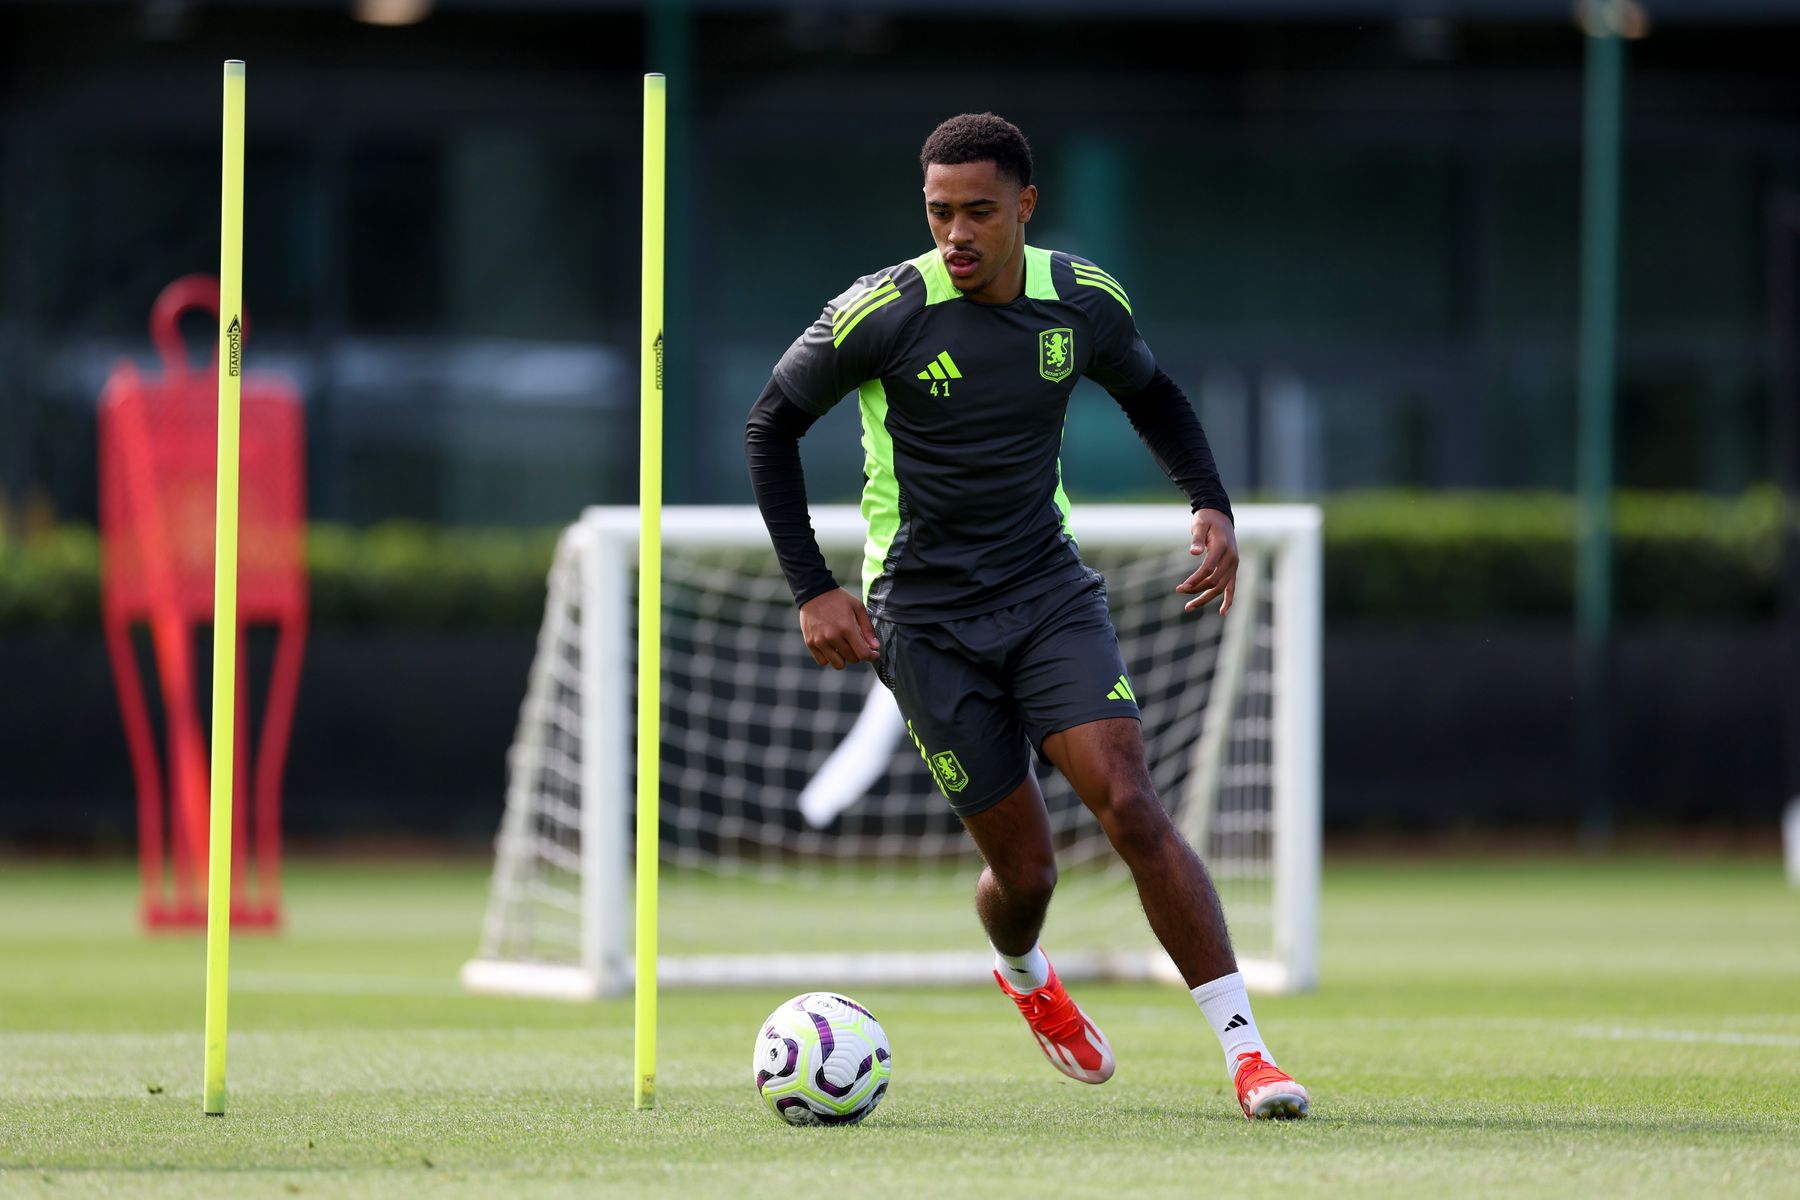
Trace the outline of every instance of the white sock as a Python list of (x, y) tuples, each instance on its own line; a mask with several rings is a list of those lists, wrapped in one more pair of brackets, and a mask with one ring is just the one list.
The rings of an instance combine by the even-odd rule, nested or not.
[(1039, 944), (1035, 942), (1033, 946), (1024, 956), (1011, 956), (995, 951), (995, 966), (1007, 983), (1017, 991), (1023, 993), (1033, 991), (1046, 985), (1050, 976), (1050, 965)]
[(1228, 1075), (1235, 1076), (1239, 1055), (1258, 1052), (1268, 1063), (1275, 1063), (1257, 1029), (1241, 973), (1235, 972), (1192, 989), (1191, 994), (1218, 1038), (1224, 1053)]

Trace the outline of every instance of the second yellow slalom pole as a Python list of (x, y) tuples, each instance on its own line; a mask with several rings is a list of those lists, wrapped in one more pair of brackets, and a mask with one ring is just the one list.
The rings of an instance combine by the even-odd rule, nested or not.
[(657, 1019), (657, 966), (660, 763), (661, 506), (662, 498), (664, 189), (666, 89), (663, 74), (648, 74), (644, 81), (641, 349), (640, 528), (637, 657), (635, 1015), (634, 1107), (654, 1108)]
[(245, 64), (238, 59), (225, 62), (221, 202), (216, 519), (210, 789), (210, 837), (208, 857), (205, 1032), (203, 1110), (206, 1115), (223, 1116), (225, 1101), (229, 945), (232, 901), (232, 846), (236, 687), (239, 440), (243, 328), (241, 319), (245, 81)]

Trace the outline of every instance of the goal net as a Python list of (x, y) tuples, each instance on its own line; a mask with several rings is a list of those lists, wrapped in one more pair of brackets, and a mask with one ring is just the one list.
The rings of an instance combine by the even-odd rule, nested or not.
[[(836, 671), (814, 665), (756, 509), (675, 507), (664, 511), (659, 978), (665, 985), (927, 983), (986, 980), (992, 959), (971, 904), (980, 861), (870, 668)], [(1201, 853), (1219, 889), (1246, 979), (1261, 990), (1307, 989), (1316, 980), (1319, 795), (1320, 517), (1312, 506), (1246, 506), (1236, 513), (1241, 565), (1232, 615), (1185, 613), (1173, 586), (1193, 569), (1185, 510), (1163, 506), (1084, 506), (1071, 521), (1085, 561), (1106, 574), (1110, 608), (1140, 708), (1152, 780), (1178, 826)], [(509, 781), (480, 949), (461, 975), (469, 990), (579, 998), (618, 993), (632, 982), (637, 509), (593, 508), (563, 534), (550, 575), (546, 610), (509, 763)], [(1131, 880), (1093, 818), (1052, 768), (1038, 764), (1058, 849), (1060, 881), (1045, 930), (1045, 946), (1064, 977), (1179, 978), (1146, 926)], [(854, 507), (814, 508), (818, 541), (841, 579), (857, 578), (865, 527)]]

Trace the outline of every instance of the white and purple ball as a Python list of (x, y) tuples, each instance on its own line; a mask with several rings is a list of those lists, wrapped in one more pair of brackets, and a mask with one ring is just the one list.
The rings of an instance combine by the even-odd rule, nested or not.
[(753, 1077), (759, 1094), (775, 1114), (792, 1125), (849, 1125), (859, 1123), (875, 1109), (887, 1090), (892, 1067), (888, 1040), (876, 1017), (855, 1001), (834, 993), (816, 992), (800, 995), (779, 1006), (763, 1024), (754, 1044)]

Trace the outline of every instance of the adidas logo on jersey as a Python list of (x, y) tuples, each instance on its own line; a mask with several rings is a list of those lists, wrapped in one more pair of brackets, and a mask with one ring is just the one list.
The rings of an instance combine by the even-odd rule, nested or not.
[(917, 379), (931, 382), (929, 394), (933, 396), (950, 396), (951, 380), (961, 380), (962, 374), (947, 351), (943, 351), (927, 365), (927, 369), (918, 372)]
[(917, 379), (943, 381), (961, 379), (962, 374), (947, 351), (943, 351), (923, 370), (917, 373)]
[(1109, 692), (1107, 698), (1114, 700), (1131, 701), (1135, 702), (1135, 695), (1126, 677), (1122, 674), (1117, 682)]

